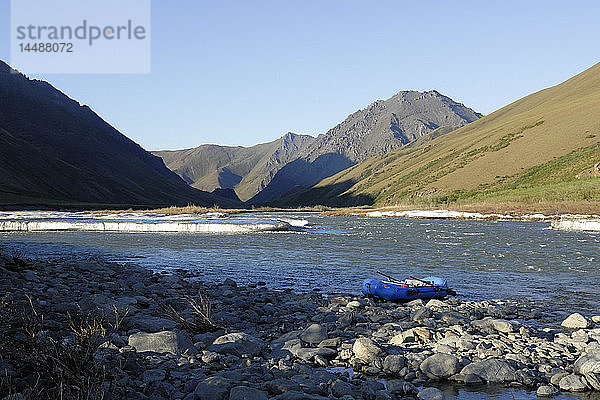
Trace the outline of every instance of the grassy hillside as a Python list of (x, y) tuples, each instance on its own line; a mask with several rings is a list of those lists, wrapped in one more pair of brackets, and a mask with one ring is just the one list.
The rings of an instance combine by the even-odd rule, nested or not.
[(292, 159), (299, 148), (304, 146), (315, 139), (311, 136), (289, 133), (274, 141), (249, 147), (234, 146), (202, 145), (192, 149), (169, 151), (157, 151), (152, 153), (162, 158), (167, 166), (192, 186), (198, 189), (212, 191), (218, 188), (234, 188), (238, 196), (245, 201), (251, 198), (268, 185), (279, 169)]
[(600, 178), (592, 177), (576, 179), (578, 173), (589, 169), (600, 160), (600, 63), (591, 68), (560, 84), (525, 97), (479, 120), (447, 134), (379, 157), (374, 157), (322, 181), (310, 190), (286, 199), (287, 205), (308, 204), (351, 205), (370, 204), (381, 206), (410, 204), (428, 206), (507, 202), (519, 203), (572, 202), (600, 202)]

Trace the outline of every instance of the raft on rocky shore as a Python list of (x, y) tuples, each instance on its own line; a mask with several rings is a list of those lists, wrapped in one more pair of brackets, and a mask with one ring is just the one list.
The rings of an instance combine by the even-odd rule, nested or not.
[[(442, 380), (477, 389), (479, 385), (496, 384), (533, 389), (542, 397), (565, 391), (600, 391), (600, 316), (575, 314), (562, 321), (544, 321), (534, 302), (501, 300), (471, 301), (455, 298), (404, 303), (375, 303), (371, 300), (349, 295), (326, 297), (321, 295), (272, 290), (256, 285), (241, 287), (229, 279), (221, 284), (204, 284), (187, 271), (158, 274), (131, 265), (125, 266), (96, 259), (13, 260), (0, 258), (0, 297), (7, 292), (15, 302), (31, 303), (44, 319), (46, 335), (71, 335), (68, 315), (106, 310), (113, 305), (128, 310), (127, 317), (104, 340), (94, 357), (104, 363), (106, 373), (98, 384), (109, 398), (148, 399), (315, 399), (395, 399), (402, 398), (439, 399), (445, 396), (438, 388)], [(25, 392), (29, 381), (45, 387), (52, 383), (38, 364), (19, 363), (6, 352), (0, 362), (3, 371), (11, 377), (9, 388), (0, 386), (0, 396)], [(193, 319), (194, 309), (183, 296), (196, 297), (199, 292), (209, 294), (212, 305), (212, 319), (224, 329), (204, 333), (194, 332), (184, 321)], [(10, 325), (0, 324), (0, 337), (10, 350), (27, 337), (24, 333), (12, 336), (6, 332)], [(171, 305), (184, 320), (165, 318), (164, 305)]]
[(376, 279), (367, 279), (363, 281), (361, 290), (364, 296), (391, 301), (408, 301), (418, 299), (445, 298), (448, 293), (448, 285), (446, 279), (435, 277), (428, 277), (421, 280), (412, 279), (401, 281), (384, 281)]

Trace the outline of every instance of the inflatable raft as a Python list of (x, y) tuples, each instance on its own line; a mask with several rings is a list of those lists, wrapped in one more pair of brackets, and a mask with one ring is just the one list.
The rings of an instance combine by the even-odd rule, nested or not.
[(450, 294), (455, 294), (453, 290), (448, 288), (446, 279), (435, 277), (428, 277), (421, 279), (415, 279), (413, 278), (402, 281), (386, 281), (374, 279), (368, 279), (363, 282), (362, 287), (362, 292), (365, 296), (392, 301), (408, 301), (416, 299), (420, 299), (443, 298)]

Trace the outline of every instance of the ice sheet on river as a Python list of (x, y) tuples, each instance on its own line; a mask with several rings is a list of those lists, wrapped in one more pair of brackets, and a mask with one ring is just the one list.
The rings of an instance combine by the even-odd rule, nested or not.
[(26, 211), (22, 212), (0, 212), (0, 231), (89, 231), (157, 233), (161, 232), (194, 233), (245, 233), (287, 230), (291, 227), (289, 223), (275, 219), (266, 219), (253, 217), (235, 216), (230, 217), (221, 213), (206, 215), (188, 214), (171, 216), (162, 214), (148, 213), (104, 213), (76, 212), (72, 213), (64, 212)]
[(563, 219), (556, 221), (551, 222), (551, 228), (555, 230), (574, 231), (600, 232), (600, 219)]

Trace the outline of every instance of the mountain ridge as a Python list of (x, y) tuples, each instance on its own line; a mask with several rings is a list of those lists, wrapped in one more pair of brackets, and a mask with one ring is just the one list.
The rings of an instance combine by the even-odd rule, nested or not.
[(217, 204), (234, 204), (234, 202), (189, 187), (175, 174), (166, 167), (161, 159), (150, 154), (105, 121), (87, 106), (79, 103), (45, 81), (30, 79), (0, 60), (0, 172), (0, 206), (7, 207), (30, 206), (77, 206), (110, 204), (116, 206), (157, 206), (194, 204), (210, 206)]
[[(480, 114), (434, 90), (423, 92), (413, 91), (399, 91), (387, 100), (377, 100), (347, 116), (341, 123), (315, 138), (301, 134), (302, 140), (292, 140), (298, 135), (289, 133), (274, 141), (245, 148), (222, 146), (213, 147), (212, 153), (207, 151), (211, 145), (204, 145), (191, 149), (175, 151), (157, 151), (152, 153), (162, 157), (169, 168), (176, 172), (195, 187), (207, 190), (213, 190), (218, 187), (235, 189), (241, 199), (251, 204), (265, 203), (281, 197), (288, 193), (310, 186), (373, 155), (386, 153), (399, 148), (441, 127), (459, 127), (481, 118)], [(258, 154), (252, 159), (257, 163), (244, 172), (232, 155), (245, 152)], [(204, 169), (193, 167), (200, 164), (204, 165)], [(286, 144), (286, 138), (293, 138)], [(213, 168), (205, 168), (212, 163)]]
[(312, 188), (282, 200), (280, 204), (301, 205), (316, 203), (330, 205), (347, 205), (370, 204), (381, 206), (401, 204), (432, 205), (479, 201), (537, 202), (600, 199), (600, 180), (591, 178), (576, 179), (576, 175), (593, 167), (600, 159), (600, 122), (594, 116), (600, 115), (600, 62), (585, 71), (559, 84), (528, 95), (468, 125), (435, 139), (367, 160), (320, 182)]

